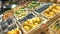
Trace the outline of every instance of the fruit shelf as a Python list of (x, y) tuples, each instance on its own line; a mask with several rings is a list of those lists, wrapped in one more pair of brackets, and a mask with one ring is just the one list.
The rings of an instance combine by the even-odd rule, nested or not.
[[(47, 23), (47, 19), (46, 19), (42, 17), (37, 17), (39, 16), (32, 14), (34, 13), (32, 13), (28, 14), (22, 21), (21, 19), (19, 23), (21, 27), (21, 28), (25, 34), (27, 34), (37, 30), (37, 29), (41, 27), (41, 25), (45, 23), (46, 21)], [(34, 26), (34, 24), (35, 24), (35, 25)]]
[[(32, 11), (35, 11), (43, 7), (43, 6), (47, 6), (47, 5), (49, 6), (49, 5), (52, 5), (52, 3), (46, 3), (46, 2), (38, 2), (38, 1), (36, 2), (36, 1), (32, 1), (30, 4), (28, 4), (26, 8)], [(31, 4), (31, 3), (36, 3), (39, 4), (39, 6), (37, 5), (36, 6), (34, 4)], [(47, 8), (47, 7), (44, 7), (44, 8)], [(29, 8), (29, 7), (31, 7)], [(33, 6), (34, 5), (34, 6)], [(34, 6), (35, 6), (35, 7)]]
[[(54, 28), (54, 25), (53, 24), (57, 21), (59, 21), (60, 24), (60, 14), (56, 17), (54, 19), (51, 19), (48, 22), (46, 22), (46, 26), (45, 27), (42, 26), (42, 28), (40, 28), (34, 32), (33, 32), (33, 34), (36, 34), (37, 33), (37, 34), (40, 34), (40, 33), (45, 31), (47, 34), (49, 33), (49, 34), (55, 34), (56, 33), (56, 34), (59, 34), (60, 30), (59, 31), (57, 30), (56, 32), (55, 29), (56, 29), (56, 26), (55, 29), (53, 29), (50, 26), (53, 25)], [(46, 32), (46, 30), (45, 30), (46, 28), (48, 29), (47, 32)], [(55, 21), (55, 22), (54, 21)], [(58, 31), (58, 32), (57, 31)]]

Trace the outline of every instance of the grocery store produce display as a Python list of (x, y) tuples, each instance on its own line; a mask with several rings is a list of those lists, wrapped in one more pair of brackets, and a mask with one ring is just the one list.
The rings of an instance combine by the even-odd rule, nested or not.
[(42, 21), (42, 19), (38, 17), (33, 17), (35, 18), (29, 19), (23, 23), (23, 28), (27, 31), (28, 31), (32, 29), (39, 25)]
[(48, 8), (49, 9), (44, 10), (43, 15), (46, 17), (50, 18), (54, 16), (60, 12), (60, 6), (58, 6), (55, 4), (53, 4), (53, 5)]
[[(14, 9), (12, 9), (12, 10), (6, 11), (3, 13), (2, 20), (0, 25), (1, 25), (1, 27), (4, 33), (7, 33), (7, 34), (23, 34), (21, 32), (26, 33), (26, 34), (36, 31), (37, 30), (42, 28), (44, 30), (43, 28), (46, 27), (47, 25), (49, 25), (47, 28), (56, 31), (56, 32), (60, 32), (60, 21), (59, 20), (57, 20), (58, 21), (52, 22), (54, 24), (50, 25), (50, 20), (45, 18), (51, 18), (51, 17), (55, 17), (55, 15), (59, 14), (60, 13), (60, 6), (56, 4), (47, 4), (48, 5), (42, 6), (43, 4), (45, 4), (45, 3), (42, 3), (42, 4), (39, 2), (38, 1), (33, 1), (28, 4), (26, 6), (23, 6), (23, 5), (19, 6)], [(41, 8), (40, 6), (42, 6)], [(46, 22), (48, 22), (48, 24)], [(46, 33), (46, 31), (44, 31)], [(37, 32), (37, 34), (39, 33)], [(35, 11), (36, 8), (36, 11)], [(39, 30), (42, 31), (42, 30)], [(17, 19), (17, 18), (19, 18)], [(21, 20), (19, 21), (19, 20)], [(40, 27), (42, 27), (40, 28)], [(26, 31), (24, 32), (24, 31)], [(46, 9), (46, 10), (45, 10)], [(34, 11), (34, 12), (33, 12)], [(46, 29), (47, 30), (47, 29)], [(26, 32), (27, 32), (27, 33)], [(43, 33), (43, 32), (42, 32)], [(49, 33), (49, 32), (48, 32)], [(59, 34), (60, 34), (60, 33)]]

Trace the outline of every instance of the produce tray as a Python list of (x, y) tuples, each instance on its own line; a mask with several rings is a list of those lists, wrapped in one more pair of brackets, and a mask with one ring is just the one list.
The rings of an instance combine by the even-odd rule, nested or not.
[[(24, 34), (27, 34), (30, 33), (30, 34), (32, 33), (41, 27), (42, 24), (44, 24), (45, 22), (47, 22), (47, 19), (44, 18), (42, 17), (38, 17), (41, 18), (42, 21), (41, 22), (38, 26), (36, 26), (36, 28), (31, 29), (30, 31), (27, 32), (23, 27), (24, 22), (27, 21), (28, 19), (33, 19), (34, 17), (37, 17), (37, 15), (35, 15), (33, 13), (30, 13), (31, 15), (29, 16), (29, 14), (27, 15), (27, 17), (25, 18), (25, 20), (22, 20), (22, 21), (21, 20), (19, 24), (20, 24), (21, 28), (24, 33)], [(34, 16), (33, 15), (34, 15)], [(32, 16), (33, 16), (33, 17)]]
[[(44, 3), (40, 3), (42, 4), (41, 7), (40, 7), (37, 9), (35, 11), (36, 14), (40, 14), (42, 12), (50, 6), (53, 4), (51, 3), (47, 3), (47, 4), (43, 2)], [(46, 5), (43, 5), (44, 4)]]
[[(56, 7), (59, 6), (59, 8), (60, 8), (60, 6), (56, 4), (54, 4), (45, 10), (41, 13), (42, 16), (45, 17), (45, 18), (50, 19), (54, 18), (55, 17), (60, 14), (60, 9), (57, 9)], [(46, 10), (48, 10), (48, 9), (51, 10), (50, 12), (52, 12), (51, 14), (54, 13), (54, 15), (49, 17), (45, 15), (44, 13), (46, 13)], [(56, 6), (52, 9), (50, 7)], [(53, 10), (54, 9), (54, 10)], [(55, 10), (56, 10), (56, 11)], [(55, 12), (54, 12), (55, 11)]]
[[(17, 15), (14, 11), (14, 16), (18, 19), (16, 20), (22, 19), (28, 14), (32, 12), (27, 9), (26, 11), (24, 8), (24, 12), (22, 11), (18, 14)], [(19, 12), (18, 10), (17, 12)]]
[[(41, 5), (36, 8), (32, 9), (27, 8), (32, 11), (37, 11), (41, 8), (44, 8), (43, 6), (47, 6), (48, 4), (48, 6), (52, 5), (52, 3), (40, 2), (37, 1), (37, 3), (41, 3), (39, 4)], [(45, 7), (46, 8), (48, 7)]]
[[(18, 22), (20, 22), (19, 24), (23, 24), (21, 22), (23, 22), (34, 17), (35, 17), (35, 14), (33, 12), (28, 13), (23, 19), (18, 19)], [(37, 16), (37, 15), (36, 16)]]
[[(6, 20), (2, 21), (1, 20), (0, 27), (1, 31), (0, 32), (2, 34), (7, 34), (7, 32), (15, 29), (18, 28), (18, 25), (17, 25), (15, 20), (14, 17), (12, 17)], [(21, 33), (21, 32), (20, 31), (20, 33)]]

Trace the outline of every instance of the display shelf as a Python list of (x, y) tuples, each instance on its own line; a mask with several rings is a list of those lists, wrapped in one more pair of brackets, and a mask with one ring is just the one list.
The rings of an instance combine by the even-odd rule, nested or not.
[[(23, 33), (23, 34), (42, 34), (43, 33), (43, 34), (53, 34), (55, 31), (58, 34), (60, 33), (58, 31), (56, 31), (55, 30), (51, 28), (51, 25), (52, 25), (52, 28), (55, 22), (54, 21), (56, 21), (57, 19), (59, 19), (60, 16), (60, 12), (57, 13), (57, 12), (55, 16), (53, 15), (53, 17), (50, 18), (49, 17), (46, 17), (46, 15), (44, 13), (46, 13), (45, 11), (46, 11), (47, 9), (50, 9), (48, 11), (50, 10), (50, 12), (53, 12), (53, 11), (56, 12), (56, 11), (53, 10), (51, 7), (53, 7), (55, 9), (60, 11), (60, 5), (58, 6), (56, 4), (55, 5), (53, 3), (39, 2), (38, 1), (29, 1), (29, 2), (27, 2), (26, 4), (23, 5), (19, 5), (14, 8), (3, 13), (3, 15), (0, 17), (0, 25), (1, 26), (0, 28), (2, 31), (3, 32), (7, 34), (8, 33), (8, 34), (11, 33), (11, 34), (15, 32), (17, 32), (16, 30), (16, 28), (19, 28), (17, 29), (19, 31), (18, 34), (22, 34)], [(24, 17), (23, 18), (21, 18), (24, 15)], [(39, 4), (38, 6), (36, 4)], [(50, 14), (53, 14), (53, 13), (50, 13)], [(21, 14), (23, 15), (21, 16)], [(57, 27), (57, 26), (54, 26)], [(32, 9), (32, 8), (34, 8)], [(26, 12), (28, 12), (26, 13)], [(48, 13), (49, 14), (49, 12)], [(17, 14), (19, 14), (17, 15)], [(18, 16), (20, 16), (18, 17)], [(51, 31), (53, 31), (51, 32)], [(36, 6), (35, 6), (36, 5)], [(36, 7), (37, 7), (37, 8)], [(45, 15), (45, 16), (44, 15)], [(53, 24), (53, 25), (52, 25)], [(59, 24), (60, 25), (60, 24)], [(59, 26), (60, 27), (60, 26)], [(60, 30), (60, 29), (59, 29)], [(53, 32), (53, 33), (52, 32)]]

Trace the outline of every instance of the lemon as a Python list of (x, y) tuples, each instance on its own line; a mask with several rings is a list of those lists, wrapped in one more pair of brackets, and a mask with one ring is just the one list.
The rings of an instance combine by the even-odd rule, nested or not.
[(36, 26), (35, 25), (31, 25), (31, 28), (35, 28)]
[(57, 5), (55, 4), (53, 4), (54, 9)]
[(24, 29), (27, 31), (31, 30), (30, 29), (30, 27), (28, 26), (24, 26)]
[(31, 21), (36, 22), (36, 18), (35, 17), (31, 19), (33, 20)]
[(28, 18), (27, 22), (29, 23), (30, 21)]
[(37, 21), (36, 23), (34, 23), (35, 26), (39, 26), (38, 25)]
[(41, 21), (42, 20), (38, 17), (36, 17), (36, 20), (39, 24)]
[(32, 18), (29, 22), (30, 25), (33, 24)]
[(54, 6), (50, 6), (49, 9), (51, 10), (53, 7)]
[(49, 14), (50, 11), (45, 11), (45, 13)]
[(13, 31), (10, 31), (6, 34), (17, 34), (16, 31), (12, 30)]
[(28, 22), (24, 22), (24, 25), (28, 25)]
[(44, 13), (44, 16), (50, 16), (46, 13)]
[(54, 16), (54, 12), (50, 12), (49, 15), (50, 16)]
[(52, 10), (55, 14), (59, 11), (57, 9), (52, 9)]
[(17, 34), (19, 34), (19, 28), (16, 28), (15, 30)]

